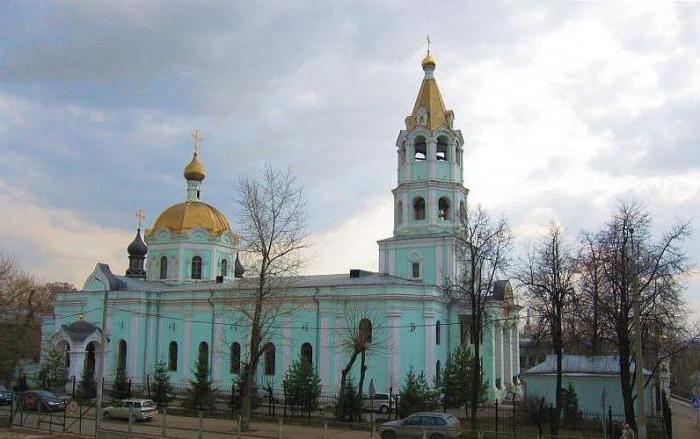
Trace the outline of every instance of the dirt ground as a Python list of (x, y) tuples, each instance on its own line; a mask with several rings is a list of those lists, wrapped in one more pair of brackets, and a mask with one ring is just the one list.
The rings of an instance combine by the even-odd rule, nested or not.
[(697, 424), (697, 410), (689, 406), (674, 400), (672, 400), (671, 407), (673, 414), (673, 431), (674, 439), (696, 439), (700, 438), (700, 428)]

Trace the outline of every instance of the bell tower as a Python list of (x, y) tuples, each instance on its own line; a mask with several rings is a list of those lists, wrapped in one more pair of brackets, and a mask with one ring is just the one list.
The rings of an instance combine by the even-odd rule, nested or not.
[(454, 252), (455, 228), (466, 209), (468, 189), (463, 186), (463, 174), (462, 170), (464, 141), (461, 132), (453, 127), (454, 113), (446, 109), (434, 75), (436, 64), (429, 50), (421, 64), (424, 75), (412, 112), (405, 120), (405, 129), (400, 130), (397, 141), (397, 187), (392, 191), (394, 198), (394, 228), (393, 237), (379, 241), (380, 259), (379, 271), (410, 279), (419, 279), (426, 283), (441, 286), (454, 280), (455, 256)]

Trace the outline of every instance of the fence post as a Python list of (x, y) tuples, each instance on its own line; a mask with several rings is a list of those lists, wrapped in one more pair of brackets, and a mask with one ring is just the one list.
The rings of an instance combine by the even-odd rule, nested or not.
[(40, 429), (41, 417), (41, 401), (39, 400), (37, 400), (38, 413), (37, 416), (37, 429)]
[(495, 431), (497, 436), (498, 436), (499, 428), (499, 415), (498, 417), (499, 412), (498, 407), (499, 405), (497, 399), (495, 402)]
[(608, 413), (608, 437), (612, 438), (613, 436), (613, 426), (612, 411), (611, 406), (609, 406)]
[(203, 421), (202, 412), (200, 409), (198, 412), (199, 419), (198, 434), (198, 439), (203, 439)]
[(423, 427), (422, 435), (422, 439), (427, 439), (427, 433), (425, 427)]
[(162, 410), (161, 429), (161, 437), (165, 438), (166, 436), (166, 432), (167, 412), (167, 408), (163, 406)]
[(283, 438), (282, 433), (283, 418), (280, 417), (278, 423), (278, 439), (282, 439)]
[(238, 417), (238, 426), (237, 424), (238, 438), (241, 439), (242, 437), (242, 424), (241, 426), (242, 417), (240, 414)]
[(323, 423), (323, 439), (327, 439), (327, 427), (328, 423), (327, 420), (324, 420)]
[(128, 432), (130, 436), (132, 432), (133, 413), (133, 408), (130, 402), (129, 411), (128, 428)]
[(513, 437), (515, 437), (516, 414), (516, 410), (515, 393), (513, 393), (512, 398), (512, 416), (511, 421)]
[(100, 417), (99, 417), (97, 405), (95, 403), (94, 418), (94, 437), (96, 438), (98, 437), (99, 425)]
[(66, 430), (66, 416), (67, 408), (68, 407), (64, 406), (63, 415), (63, 425), (62, 432), (65, 432)]
[(75, 393), (76, 381), (76, 377), (74, 376), (72, 376), (72, 394), (71, 398), (74, 399), (75, 399)]

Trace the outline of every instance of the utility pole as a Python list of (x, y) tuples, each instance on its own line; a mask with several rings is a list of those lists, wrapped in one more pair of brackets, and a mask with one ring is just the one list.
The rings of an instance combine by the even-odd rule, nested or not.
[(102, 386), (106, 356), (106, 324), (107, 316), (108, 294), (109, 290), (104, 281), (96, 277), (95, 280), (99, 281), (103, 286), (104, 290), (102, 316), (101, 328), (100, 363), (97, 371), (96, 388), (96, 406), (97, 418), (101, 419), (102, 415), (101, 411), (103, 391)]
[[(643, 374), (644, 361), (643, 363), (642, 341), (641, 303), (641, 292), (638, 286), (636, 273), (633, 273), (631, 284), (634, 289), (634, 322), (635, 338), (634, 342), (635, 362), (635, 381), (637, 408), (636, 406), (637, 435), (638, 439), (647, 439), (647, 432), (646, 428), (647, 420), (645, 408)], [(634, 243), (633, 239), (634, 229), (630, 227), (630, 240), (632, 244), (632, 251), (634, 251)], [(630, 268), (631, 263), (627, 265)]]

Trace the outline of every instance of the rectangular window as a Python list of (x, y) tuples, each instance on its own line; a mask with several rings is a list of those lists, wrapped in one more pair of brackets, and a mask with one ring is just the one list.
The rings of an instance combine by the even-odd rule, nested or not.
[(412, 277), (415, 278), (419, 278), (420, 276), (420, 263), (417, 262), (413, 262), (412, 265)]

